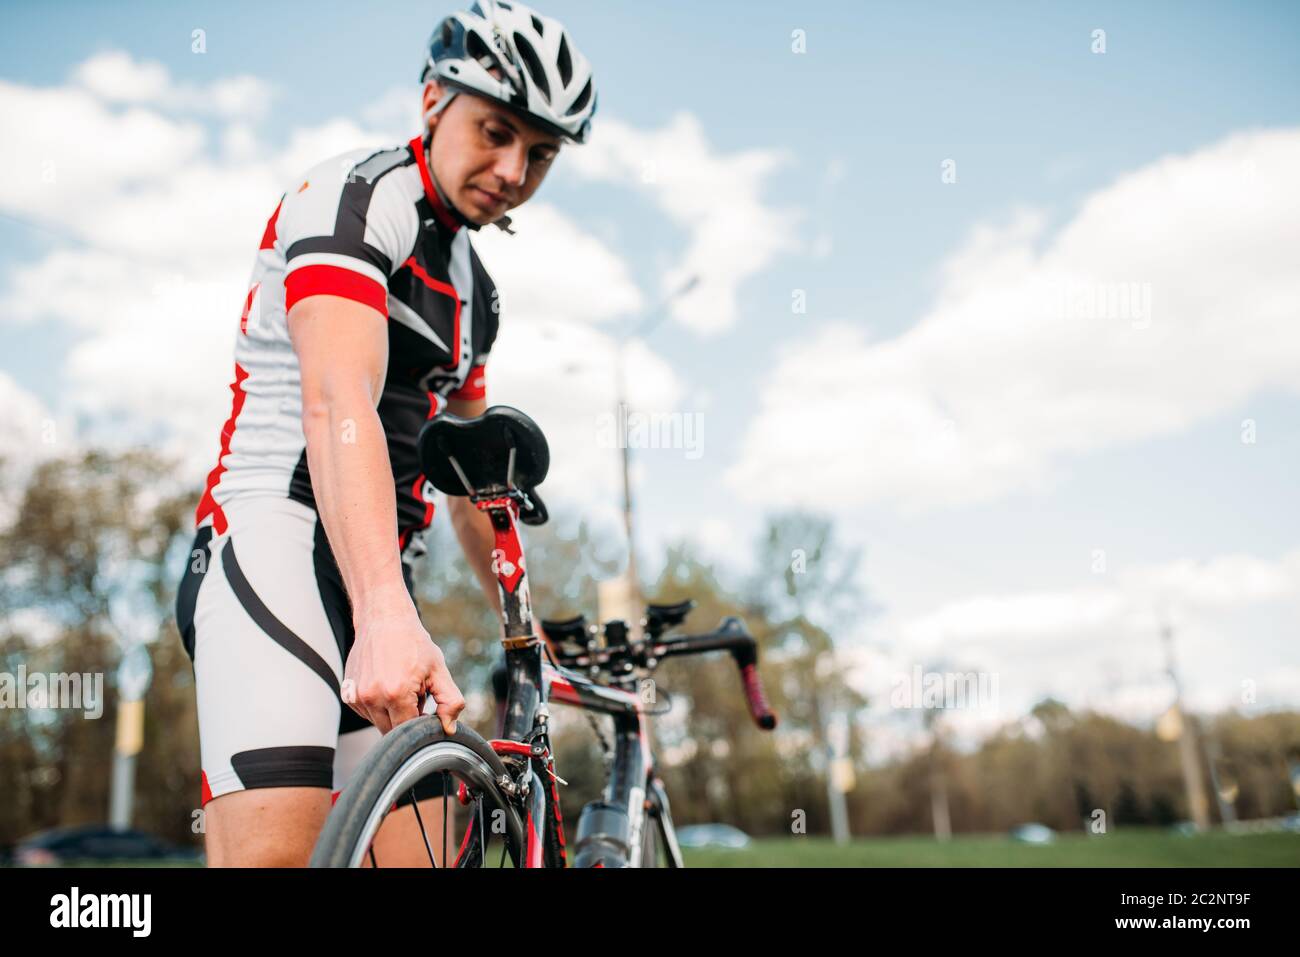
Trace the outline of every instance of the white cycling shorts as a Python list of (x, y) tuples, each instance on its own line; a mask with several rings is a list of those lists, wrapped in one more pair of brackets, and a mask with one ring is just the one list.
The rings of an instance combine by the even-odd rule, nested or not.
[[(198, 528), (178, 592), (176, 612), (179, 632), (194, 665), (201, 753), (201, 804), (227, 793), (245, 789), (295, 786), (329, 788), (336, 796), (369, 749), (379, 740), (381, 732), (340, 700), (343, 666), (354, 639), (350, 606), (323, 527), (314, 509), (286, 497), (244, 497), (223, 506), (229, 527), (219, 535), (210, 523)], [(402, 562), (407, 585), (411, 587), (410, 565)]]

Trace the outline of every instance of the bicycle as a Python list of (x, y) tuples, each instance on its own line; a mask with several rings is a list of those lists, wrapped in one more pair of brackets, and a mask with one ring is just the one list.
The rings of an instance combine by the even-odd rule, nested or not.
[[(550, 739), (550, 702), (613, 717), (614, 739), (603, 799), (587, 804), (579, 816), (572, 863), (574, 867), (683, 866), (668, 799), (647, 739), (648, 719), (655, 713), (632, 687), (668, 657), (726, 650), (736, 659), (751, 716), (764, 731), (776, 727), (757, 669), (757, 645), (738, 618), (728, 617), (712, 633), (672, 636), (695, 602), (647, 606), (642, 637), (634, 638), (623, 620), (589, 626), (583, 616), (540, 624), (557, 649), (554, 656), (535, 632), (519, 524), (541, 525), (548, 516), (536, 489), (549, 471), (549, 449), (540, 428), (524, 413), (506, 406), (496, 406), (469, 420), (445, 414), (425, 424), (417, 441), (425, 477), (447, 495), (464, 495), (490, 516), (496, 537), (493, 558), (502, 604), (505, 674), (499, 677), (505, 707), (498, 710), (499, 738), (485, 740), (462, 721), (448, 737), (432, 713), (436, 703), (426, 698), (421, 716), (392, 729), (364, 759), (329, 814), (311, 859), (312, 867), (379, 866), (372, 844), (384, 819), (406, 800), (413, 808), (431, 867), (566, 867), (569, 861)], [(436, 857), (420, 811), (420, 802), (442, 799), (442, 855)], [(448, 852), (448, 820), (458, 807), (471, 809), (453, 859)], [(420, 798), (416, 788), (437, 776), (437, 797)]]

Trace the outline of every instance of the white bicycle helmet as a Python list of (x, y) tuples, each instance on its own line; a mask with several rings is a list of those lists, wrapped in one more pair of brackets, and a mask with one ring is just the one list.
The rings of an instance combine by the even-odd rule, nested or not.
[[(550, 132), (576, 143), (585, 142), (596, 107), (596, 94), (589, 62), (572, 44), (562, 24), (512, 0), (479, 0), (467, 11), (459, 11), (445, 18), (433, 31), (420, 82), (436, 79), (451, 88), (431, 112), (440, 112), (461, 89), (495, 99)], [(499, 70), (500, 80), (490, 70)]]

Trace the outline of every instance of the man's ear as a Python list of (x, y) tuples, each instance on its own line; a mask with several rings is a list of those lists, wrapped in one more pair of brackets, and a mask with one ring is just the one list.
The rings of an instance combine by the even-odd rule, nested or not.
[(439, 118), (438, 114), (431, 112), (444, 95), (443, 86), (436, 80), (431, 80), (426, 82), (422, 98), (422, 116), (426, 129), (431, 129), (436, 126)]

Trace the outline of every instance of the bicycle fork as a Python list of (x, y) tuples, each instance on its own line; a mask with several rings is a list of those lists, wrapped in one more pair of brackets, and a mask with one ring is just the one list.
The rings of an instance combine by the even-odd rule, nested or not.
[(645, 733), (645, 715), (638, 713), (616, 716), (613, 763), (603, 799), (591, 802), (584, 807), (578, 821), (574, 862), (577, 867), (640, 867), (643, 842), (643, 830), (646, 825), (647, 785), (650, 781), (650, 754)]

